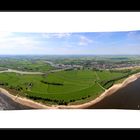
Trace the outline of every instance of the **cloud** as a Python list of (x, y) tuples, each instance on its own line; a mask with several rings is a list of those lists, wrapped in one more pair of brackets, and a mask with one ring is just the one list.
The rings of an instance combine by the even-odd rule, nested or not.
[(20, 47), (29, 45), (33, 45), (37, 44), (37, 40), (34, 39), (34, 38), (22, 36), (18, 36), (15, 34), (10, 33), (12, 34), (5, 33), (5, 34), (0, 33), (0, 46), (2, 46), (2, 44), (8, 45), (7, 46), (8, 48), (10, 44), (10, 46), (14, 45), (13, 46), (19, 45), (23, 45)]
[(9, 32), (0, 32), (0, 42), (4, 42), (9, 41), (7, 40), (13, 36), (13, 33)]
[(45, 33), (41, 35), (43, 36), (41, 37), (49, 39), (52, 38), (58, 38), (58, 39), (70, 37), (71, 35), (71, 33)]
[(71, 33), (56, 33), (53, 35), (57, 38), (59, 38), (70, 37), (71, 35)]
[(3, 38), (8, 37), (14, 35), (10, 32), (0, 32), (0, 38)]
[(40, 52), (40, 49), (43, 53), (42, 47), (43, 49), (42, 45), (43, 46), (41, 41), (37, 40), (32, 36), (28, 37), (26, 35), (22, 34), (20, 35), (16, 33), (0, 32), (0, 54), (27, 54), (36, 53)]
[[(30, 33), (22, 33), (0, 32), (0, 54), (88, 54), (92, 53), (97, 54), (132, 54), (139, 53), (140, 51), (140, 32), (127, 32), (122, 40), (122, 36), (118, 37), (117, 40), (113, 38), (117, 37), (116, 36), (112, 34), (105, 35), (105, 33), (93, 34), (73, 33), (40, 33), (36, 34)], [(82, 47), (85, 46), (87, 47)]]
[(79, 40), (78, 45), (83, 46), (85, 46), (93, 42), (92, 40), (84, 36), (80, 36), (80, 42)]
[(131, 31), (130, 33), (129, 31), (127, 35), (128, 39), (140, 40), (140, 32), (136, 31)]
[[(57, 41), (47, 40), (42, 40), (42, 33), (40, 34), (30, 34), (32, 35), (25, 33), (16, 33), (0, 32), (0, 54), (46, 54), (61, 53), (61, 48), (63, 48), (61, 42), (61, 45), (59, 44), (60, 47), (59, 48), (57, 47), (58, 43)], [(72, 34), (68, 33), (53, 33), (51, 34), (43, 34), (45, 38), (63, 38), (68, 37)], [(64, 42), (63, 40), (64, 44), (69, 44), (68, 42)], [(69, 48), (72, 46), (66, 46)]]

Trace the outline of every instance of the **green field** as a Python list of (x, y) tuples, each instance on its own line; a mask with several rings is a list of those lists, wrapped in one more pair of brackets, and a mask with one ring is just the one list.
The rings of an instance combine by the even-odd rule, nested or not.
[(1, 68), (0, 70), (6, 68), (14, 69), (24, 71), (33, 71), (37, 72), (35, 71), (41, 72), (45, 72), (49, 70), (52, 70), (53, 68), (50, 64), (46, 63), (44, 62), (46, 61), (38, 60), (31, 60), (25, 59), (21, 60), (15, 59), (6, 58), (8, 59), (4, 58), (6, 59), (0, 59), (0, 68)]
[(83, 101), (90, 98), (94, 99), (95, 98), (100, 95), (103, 91), (111, 86), (118, 80), (128, 77), (130, 73), (121, 71), (117, 71), (111, 72), (107, 70), (98, 71), (90, 70), (84, 69), (86, 70), (78, 70), (62, 71), (51, 73), (47, 75), (30, 75), (24, 74), (10, 73), (0, 73), (0, 86), (12, 91), (12, 93), (22, 95), (20, 96), (25, 96), (34, 100), (41, 101), (45, 103), (54, 104), (64, 104), (73, 103), (76, 101)]

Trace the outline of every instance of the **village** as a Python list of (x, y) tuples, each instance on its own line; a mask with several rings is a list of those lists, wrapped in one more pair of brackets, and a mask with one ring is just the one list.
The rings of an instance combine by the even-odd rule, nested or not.
[(102, 63), (100, 61), (96, 61), (92, 62), (93, 61), (89, 62), (89, 60), (86, 64), (86, 60), (84, 63), (76, 64), (54, 64), (53, 62), (47, 61), (47, 63), (51, 64), (51, 66), (55, 67), (57, 69), (64, 69), (68, 70), (72, 69), (70, 70), (74, 69), (78, 70), (83, 69), (111, 69), (122, 68), (126, 68), (140, 66), (140, 63), (133, 63), (135, 62), (131, 63), (126, 61), (127, 62), (124, 62), (120, 63), (122, 62), (117, 63), (113, 62), (113, 63), (108, 62)]

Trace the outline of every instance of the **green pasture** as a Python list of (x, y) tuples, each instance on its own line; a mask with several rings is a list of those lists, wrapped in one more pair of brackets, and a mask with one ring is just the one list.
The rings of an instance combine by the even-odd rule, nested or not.
[(103, 88), (108, 88), (113, 85), (114, 81), (111, 80), (116, 78), (121, 77), (127, 73), (118, 72), (120, 71), (111, 72), (107, 70), (102, 71), (84, 70), (72, 70), (70, 71), (62, 71), (51, 73), (47, 75), (29, 75), (25, 74), (9, 73), (0, 73), (0, 86), (5, 87), (13, 91), (15, 91), (22, 96), (26, 96), (29, 98), (42, 101), (55, 103), (60, 104), (67, 104), (74, 101), (83, 100), (90, 97), (95, 98), (101, 94), (104, 91)]

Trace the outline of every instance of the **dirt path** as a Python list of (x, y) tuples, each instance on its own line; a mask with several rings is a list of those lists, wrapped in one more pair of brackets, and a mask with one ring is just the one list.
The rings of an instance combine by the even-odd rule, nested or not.
[(100, 79), (96, 71), (95, 70), (96, 79), (99, 80), (100, 80)]
[(95, 70), (96, 80), (97, 78), (96, 83), (105, 91), (106, 90), (98, 81), (99, 79), (100, 81), (100, 79), (96, 71)]
[(101, 85), (97, 80), (96, 83), (105, 91), (107, 90), (102, 86)]

